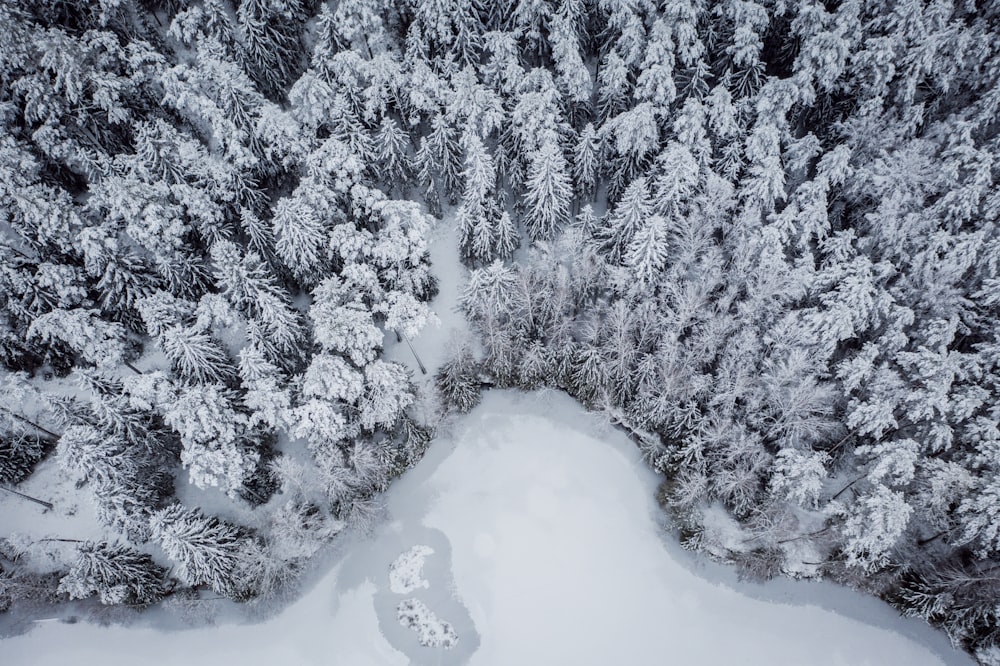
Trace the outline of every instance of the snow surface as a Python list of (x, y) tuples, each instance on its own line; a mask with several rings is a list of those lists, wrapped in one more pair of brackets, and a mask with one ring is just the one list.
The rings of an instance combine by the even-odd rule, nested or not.
[[(566, 396), (550, 393), (491, 392), (481, 405), (435, 441), (422, 461), (394, 485), (386, 496), (389, 519), (371, 535), (343, 545), (344, 557), (303, 596), (271, 619), (256, 623), (230, 623), (187, 631), (43, 623), (26, 635), (0, 641), (0, 658), (5, 666), (62, 664), (145, 665), (239, 663), (245, 666), (284, 664), (534, 664), (802, 664), (969, 664), (969, 659), (949, 647), (944, 636), (917, 621), (899, 618), (890, 607), (874, 599), (833, 585), (780, 580), (760, 586), (737, 583), (731, 570), (681, 550), (659, 526), (653, 494), (657, 481), (624, 435), (605, 427)], [(460, 640), (451, 650), (421, 646), (417, 634), (398, 623), (398, 608), (408, 598), (418, 599), (434, 616), (447, 620)], [(388, 568), (399, 554), (419, 544), (435, 549), (421, 571), (430, 584), (405, 597), (392, 591)], [(163, 627), (164, 618), (153, 613), (146, 621)]]
[[(451, 349), (454, 337), (469, 334), (469, 325), (459, 305), (468, 270), (461, 264), (458, 247), (458, 228), (450, 213), (446, 219), (437, 223), (430, 233), (429, 251), (434, 273), (438, 280), (438, 293), (431, 303), (431, 308), (438, 320), (427, 325), (409, 344), (397, 342), (395, 333), (387, 331), (383, 343), (385, 359), (401, 363), (410, 370), (417, 385), (426, 391), (431, 390), (433, 374), (442, 365)], [(429, 374), (423, 376), (414, 355), (418, 355)]]
[(390, 566), (389, 573), (390, 587), (391, 591), (397, 594), (408, 594), (420, 588), (429, 588), (429, 582), (422, 575), (422, 571), (426, 557), (434, 553), (433, 548), (425, 545), (416, 545), (400, 555)]
[(10, 493), (0, 491), (0, 538), (16, 535), (28, 541), (45, 538), (84, 539), (112, 538), (112, 532), (102, 526), (96, 515), (96, 507), (88, 490), (83, 492), (75, 487), (75, 480), (59, 466), (54, 453), (39, 464), (32, 475), (16, 487), (17, 491), (51, 503), (54, 508), (50, 509)]

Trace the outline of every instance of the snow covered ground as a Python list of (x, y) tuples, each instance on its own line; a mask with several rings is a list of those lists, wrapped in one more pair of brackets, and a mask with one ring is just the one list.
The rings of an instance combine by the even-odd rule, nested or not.
[[(658, 526), (652, 495), (657, 481), (622, 434), (607, 430), (566, 396), (550, 393), (492, 392), (474, 412), (458, 420), (433, 443), (425, 458), (387, 493), (389, 519), (370, 536), (345, 545), (345, 556), (303, 596), (276, 616), (260, 623), (231, 623), (185, 631), (43, 623), (27, 635), (0, 641), (0, 661), (6, 666), (62, 664), (143, 665), (240, 663), (246, 666), (284, 664), (478, 664), (484, 666), (516, 664), (788, 664), (957, 664), (970, 662), (949, 647), (944, 636), (915, 621), (898, 618), (891, 608), (873, 599), (830, 585), (780, 581), (761, 586), (737, 584), (730, 571), (681, 551)], [(411, 597), (454, 631), (458, 642), (451, 648), (421, 646), (417, 633), (399, 624), (399, 605)], [(428, 584), (404, 595), (392, 591), (389, 566), (416, 545), (431, 548), (416, 576)]]
[[(431, 308), (438, 321), (429, 323), (410, 343), (396, 341), (395, 333), (387, 332), (383, 342), (385, 359), (398, 362), (409, 368), (417, 386), (431, 391), (433, 374), (445, 360), (455, 337), (469, 334), (469, 324), (459, 306), (467, 270), (461, 263), (458, 248), (458, 232), (457, 225), (449, 212), (448, 217), (438, 223), (430, 232), (429, 250), (435, 276), (438, 280), (438, 294), (431, 303)], [(429, 374), (423, 375), (413, 353), (418, 355)]]

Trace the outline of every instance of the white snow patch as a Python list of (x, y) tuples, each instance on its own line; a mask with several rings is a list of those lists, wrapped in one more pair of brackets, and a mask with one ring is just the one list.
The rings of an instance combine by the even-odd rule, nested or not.
[[(924, 664), (969, 663), (964, 656), (948, 647), (946, 637), (919, 623), (903, 621), (887, 604), (835, 586), (783, 581), (761, 586), (739, 585), (732, 570), (696, 559), (693, 567), (683, 563), (690, 556), (676, 544), (674, 535), (663, 535), (654, 494), (660, 478), (648, 469), (635, 445), (615, 430), (602, 432), (598, 420), (563, 394), (491, 391), (480, 406), (453, 427), (449, 453), (425, 478), (416, 473), (402, 480), (408, 503), (419, 487), (429, 503), (422, 522), (449, 536), (455, 587), (469, 611), (482, 642), (468, 663), (486, 666), (509, 664), (649, 665), (665, 663), (857, 665)], [(820, 607), (816, 603), (838, 607), (863, 621)], [(395, 514), (403, 495), (394, 495), (388, 509)], [(771, 599), (752, 598), (738, 589)], [(935, 643), (934, 652), (923, 641)]]
[(416, 632), (421, 645), (427, 647), (442, 647), (448, 649), (454, 647), (458, 641), (458, 637), (451, 624), (438, 618), (434, 612), (418, 599), (407, 599), (399, 603), (397, 610), (397, 616), (400, 624)]
[(727, 551), (742, 552), (747, 550), (747, 535), (742, 527), (720, 503), (714, 503), (702, 508), (701, 514), (705, 542), (710, 551), (720, 555), (726, 555)]
[(84, 540), (114, 539), (113, 533), (103, 527), (97, 517), (95, 502), (91, 491), (88, 487), (77, 488), (75, 480), (57, 464), (55, 453), (39, 464), (32, 476), (14, 488), (17, 491), (53, 504), (53, 509), (48, 509), (38, 504), (8, 492), (0, 492), (0, 538), (18, 534), (24, 540), (32, 541), (47, 537)]
[(422, 571), (426, 557), (434, 553), (433, 548), (425, 545), (416, 545), (400, 555), (390, 566), (389, 571), (390, 589), (397, 594), (408, 594), (420, 588), (426, 589), (430, 586), (429, 582), (423, 578)]

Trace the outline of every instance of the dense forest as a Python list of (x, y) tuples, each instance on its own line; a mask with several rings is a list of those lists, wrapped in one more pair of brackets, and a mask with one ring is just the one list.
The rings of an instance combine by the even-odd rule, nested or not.
[[(40, 543), (0, 540), (0, 608), (95, 596), (103, 604), (142, 605), (204, 589), (241, 601), (272, 595), (342, 528), (372, 520), (381, 490), (422, 455), (433, 429), (406, 368), (381, 356), (385, 337), (414, 337), (433, 316), (427, 304), (437, 291), (427, 251), (432, 225), (455, 225), (468, 275), (462, 306), (476, 334), (460, 344), (435, 377), (442, 411), (470, 410), (485, 386), (563, 389), (629, 432), (663, 479), (659, 500), (685, 545), (736, 563), (747, 577), (822, 576), (863, 588), (938, 626), (983, 662), (1000, 662), (1000, 187), (1000, 5), (990, 2), (607, 0), (169, 0), (0, 0), (0, 364), (0, 483), (13, 490), (50, 456), (78, 481), (113, 538), (76, 544), (71, 557), (39, 558)], [(182, 503), (176, 487), (189, 483), (218, 493), (253, 519), (239, 524)]]

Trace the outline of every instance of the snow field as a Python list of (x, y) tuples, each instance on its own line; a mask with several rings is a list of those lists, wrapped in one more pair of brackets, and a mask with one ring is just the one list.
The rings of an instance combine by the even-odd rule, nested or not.
[[(490, 392), (472, 413), (459, 419), (432, 444), (425, 458), (386, 493), (388, 520), (371, 535), (344, 545), (344, 558), (299, 599), (269, 620), (252, 624), (229, 621), (219, 626), (185, 631), (49, 623), (0, 644), (4, 666), (97, 665), (193, 666), (226, 663), (260, 666), (343, 663), (358, 666), (394, 664), (572, 664), (576, 666), (690, 664), (905, 666), (970, 663), (966, 656), (950, 648), (944, 636), (916, 620), (903, 619), (882, 602), (833, 585), (777, 581), (760, 586), (737, 584), (731, 571), (682, 551), (660, 527), (653, 494), (658, 478), (644, 466), (634, 446), (622, 434), (603, 427), (568, 397), (553, 393)], [(415, 576), (429, 583), (405, 599), (394, 591), (389, 567), (417, 545), (435, 550)], [(165, 624), (154, 613), (145, 620), (154, 627)]]

